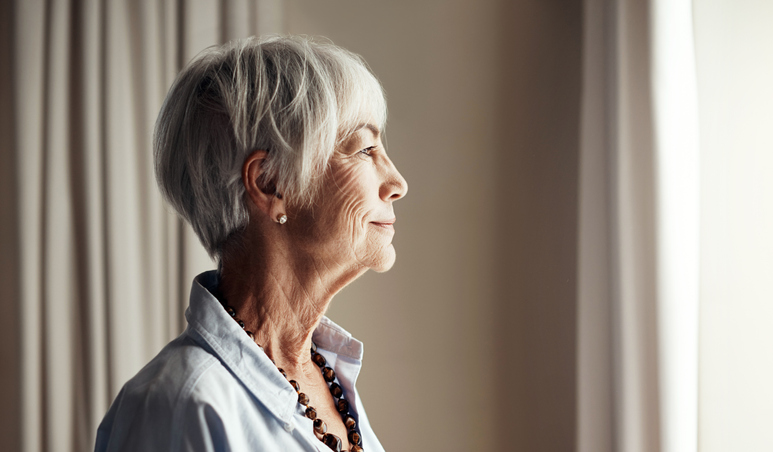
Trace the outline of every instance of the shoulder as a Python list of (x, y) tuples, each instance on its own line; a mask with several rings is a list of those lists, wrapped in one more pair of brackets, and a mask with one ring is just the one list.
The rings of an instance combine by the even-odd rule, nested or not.
[[(162, 450), (166, 451), (178, 449), (185, 435), (196, 434), (196, 429), (183, 425), (191, 422), (191, 418), (200, 419), (200, 429), (219, 424), (217, 409), (219, 393), (234, 385), (227, 371), (216, 357), (201, 347), (184, 333), (168, 345), (134, 377), (126, 383), (114, 401), (99, 427), (97, 434), (96, 451), (144, 450), (149, 451)], [(193, 449), (185, 446), (185, 450), (218, 450), (208, 447)]]

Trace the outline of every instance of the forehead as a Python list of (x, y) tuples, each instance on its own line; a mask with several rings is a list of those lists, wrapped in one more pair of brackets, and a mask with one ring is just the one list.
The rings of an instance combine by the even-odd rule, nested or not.
[[(345, 138), (367, 125), (375, 127), (378, 134), (383, 133), (383, 129), (386, 122), (386, 102), (380, 85), (371, 74), (363, 70), (361, 82), (355, 84), (347, 83), (339, 92), (339, 113), (338, 118), (341, 138)], [(355, 82), (354, 78), (348, 82)]]

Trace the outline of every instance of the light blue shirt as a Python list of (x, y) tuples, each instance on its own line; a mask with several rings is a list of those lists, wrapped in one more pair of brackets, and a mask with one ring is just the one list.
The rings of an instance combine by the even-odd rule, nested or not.
[[(312, 421), (305, 417), (295, 391), (264, 352), (241, 329), (226, 312), (210, 291), (217, 286), (217, 272), (211, 271), (198, 275), (192, 285), (189, 307), (186, 312), (188, 326), (183, 334), (170, 343), (134, 377), (126, 383), (111, 406), (98, 429), (95, 451), (141, 451), (145, 452), (194, 451), (331, 451), (314, 435)], [(362, 343), (324, 316), (312, 337), (319, 351), (335, 371), (346, 398), (350, 403), (350, 412), (357, 421), (362, 437), (362, 447), (367, 452), (383, 452), (383, 448), (372, 430), (355, 387), (355, 382), (360, 371), (363, 350)]]

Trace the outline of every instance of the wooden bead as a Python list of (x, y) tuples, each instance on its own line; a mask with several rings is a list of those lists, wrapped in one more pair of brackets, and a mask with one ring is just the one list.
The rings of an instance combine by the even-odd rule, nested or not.
[(288, 378), (286, 373), (282, 368), (278, 368), (278, 370), (286, 379)]
[(351, 452), (364, 452), (364, 451), (361, 446), (356, 445), (352, 445), (350, 451)]
[(343, 393), (341, 386), (334, 382), (330, 384), (330, 391), (332, 395), (336, 398), (338, 398), (342, 397)]
[(309, 406), (308, 406), (305, 411), (305, 416), (308, 418), (312, 420), (316, 420), (317, 419), (317, 415), (316, 411), (313, 407)]
[(323, 435), (322, 441), (332, 450), (338, 452), (342, 452), (342, 443), (340, 438), (335, 435), (330, 433), (327, 433)]
[(248, 331), (246, 331), (247, 334), (250, 339), (254, 341), (255, 337), (254, 339), (254, 334), (252, 332)]
[(324, 435), (327, 431), (327, 427), (325, 422), (322, 419), (316, 418), (313, 423), (315, 432), (320, 435)]
[(306, 406), (308, 405), (309, 401), (309, 400), (308, 396), (304, 393), (300, 392), (299, 394), (298, 392), (298, 402), (303, 405)]
[(313, 356), (313, 361), (321, 368), (325, 366), (326, 364), (326, 359), (321, 354), (317, 353), (316, 352)]
[(328, 367), (325, 367), (322, 371), (323, 376), (326, 381), (328, 382), (332, 382), (334, 381), (336, 376), (335, 372), (332, 368)]
[(296, 391), (296, 392), (300, 392), (300, 387), (298, 383), (294, 380), (289, 380), (289, 382), (291, 385)]
[(237, 320), (237, 322), (242, 329), (245, 329), (245, 325), (243, 321), (239, 320)]
[(360, 435), (357, 431), (353, 430), (349, 431), (348, 436), (350, 443), (354, 445), (358, 445), (361, 443), (361, 439)]
[(343, 417), (343, 421), (345, 426), (348, 430), (353, 430), (355, 429), (357, 425), (355, 419), (350, 415), (348, 414)]
[(338, 400), (337, 404), (337, 408), (340, 413), (344, 414), (348, 413), (349, 409), (349, 405), (348, 401), (342, 398)]

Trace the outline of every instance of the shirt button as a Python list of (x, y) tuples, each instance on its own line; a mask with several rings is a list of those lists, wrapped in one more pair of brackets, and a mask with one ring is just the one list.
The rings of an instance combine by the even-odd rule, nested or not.
[(292, 432), (294, 428), (293, 424), (288, 422), (284, 424), (284, 429), (288, 432)]

